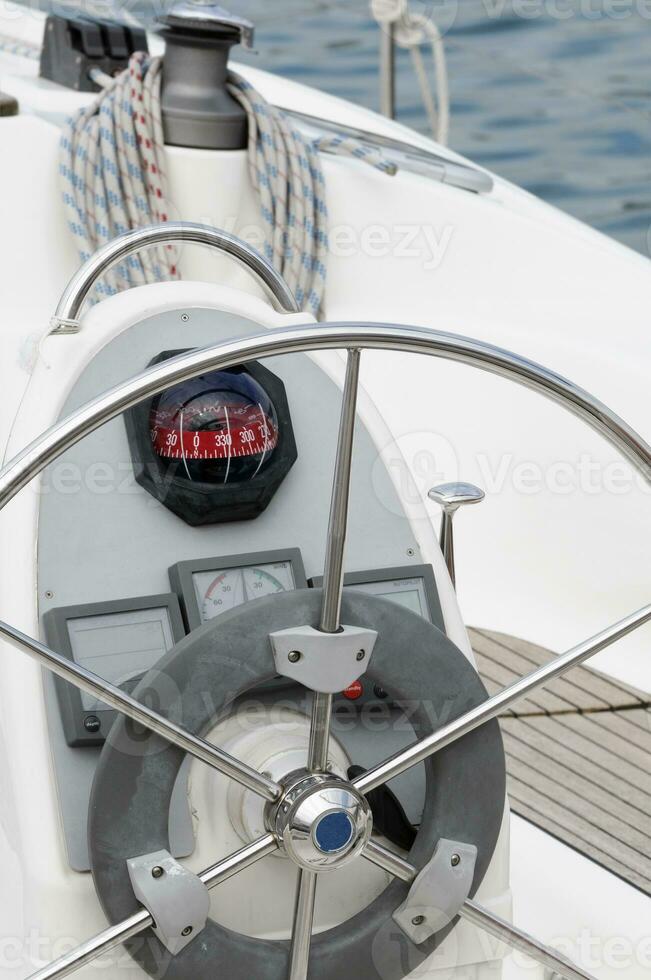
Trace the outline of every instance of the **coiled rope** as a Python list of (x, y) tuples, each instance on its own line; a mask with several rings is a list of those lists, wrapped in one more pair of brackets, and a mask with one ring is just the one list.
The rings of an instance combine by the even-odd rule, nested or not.
[[(370, 0), (371, 12), (381, 28), (391, 26), (395, 43), (410, 52), (425, 108), (434, 137), (439, 143), (446, 145), (449, 137), (450, 109), (448, 75), (444, 42), (439, 29), (432, 18), (420, 13), (416, 13), (409, 7), (409, 0)], [(436, 96), (432, 91), (421, 49), (427, 41), (431, 46), (434, 65)]]
[[(74, 237), (81, 261), (86, 261), (101, 245), (134, 228), (169, 220), (162, 120), (160, 106), (161, 59), (152, 59), (143, 51), (132, 56), (127, 70), (111, 80), (99, 97), (68, 120), (63, 130), (60, 143), (60, 172), (63, 196), (69, 227)], [(130, 257), (111, 271), (96, 285), (97, 298), (115, 293), (123, 288), (160, 280), (178, 278), (177, 254), (173, 245), (165, 248), (151, 249)]]
[[(140, 52), (133, 55), (126, 71), (113, 79), (95, 77), (106, 86), (95, 101), (68, 121), (61, 138), (60, 172), (68, 221), (83, 262), (102, 244), (131, 228), (168, 220), (169, 212), (160, 96), (161, 60)], [(243, 77), (230, 73), (229, 89), (246, 111), (249, 124), (249, 166), (251, 181), (258, 195), (264, 230), (266, 257), (286, 279), (300, 306), (317, 316), (322, 313), (327, 267), (328, 241), (328, 216), (325, 180), (318, 151), (348, 155), (391, 175), (396, 172), (395, 164), (385, 159), (378, 150), (343, 135), (310, 141), (284, 112), (270, 105)], [(172, 246), (131, 257), (112, 271), (98, 287), (98, 299), (128, 286), (179, 277), (176, 251)]]

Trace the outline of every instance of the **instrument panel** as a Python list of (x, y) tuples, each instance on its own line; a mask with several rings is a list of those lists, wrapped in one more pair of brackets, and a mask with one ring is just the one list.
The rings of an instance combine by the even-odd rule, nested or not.
[[(55, 608), (43, 614), (43, 624), (46, 640), (53, 649), (130, 693), (148, 670), (186, 634), (245, 602), (290, 590), (321, 586), (322, 579), (317, 576), (307, 581), (300, 548), (275, 550), (178, 562), (168, 570), (172, 593)], [(399, 604), (443, 629), (444, 625), (433, 570), (429, 565), (409, 566), (346, 573), (344, 580), (345, 589), (362, 591)], [(116, 713), (57, 677), (55, 685), (65, 739), (70, 748), (79, 748), (103, 745)], [(384, 690), (366, 692), (360, 681), (341, 694), (347, 701), (385, 700), (389, 695)]]

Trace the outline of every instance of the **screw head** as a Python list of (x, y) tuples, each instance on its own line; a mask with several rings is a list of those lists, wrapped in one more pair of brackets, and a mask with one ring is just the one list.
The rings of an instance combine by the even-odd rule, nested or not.
[(356, 656), (357, 662), (362, 661), (365, 659), (366, 653), (364, 649), (360, 649)]
[(427, 918), (423, 915), (417, 915), (412, 920), (412, 925), (416, 926), (420, 926), (424, 924)]
[(164, 869), (160, 866), (155, 866), (152, 870), (151, 874), (154, 879), (159, 879), (165, 874)]
[(185, 937), (189, 936), (193, 931), (193, 927), (191, 926), (186, 926), (182, 931), (181, 936)]
[(461, 858), (459, 854), (456, 853), (451, 856), (451, 863), (452, 867), (457, 867), (461, 862)]
[(292, 663), (296, 663), (300, 660), (302, 655), (300, 651), (293, 650), (288, 655), (288, 660)]

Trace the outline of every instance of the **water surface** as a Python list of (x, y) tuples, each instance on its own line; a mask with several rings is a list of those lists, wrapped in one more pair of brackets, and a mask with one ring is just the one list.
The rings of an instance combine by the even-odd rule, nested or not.
[[(416, 9), (433, 11), (446, 33), (452, 107), (450, 146), (619, 240), (647, 254), (651, 216), (651, 0), (443, 0), (435, 4), (412, 0)], [(364, 0), (230, 0), (230, 9), (249, 16), (257, 23), (255, 64), (375, 109), (378, 105), (378, 29)], [(425, 131), (427, 124), (409, 54), (401, 51), (398, 61), (398, 114), (401, 121)]]

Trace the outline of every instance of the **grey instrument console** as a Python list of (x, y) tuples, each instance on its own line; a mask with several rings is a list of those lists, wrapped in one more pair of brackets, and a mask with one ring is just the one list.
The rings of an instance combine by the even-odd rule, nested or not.
[[(38, 598), (45, 639), (62, 650), (66, 643), (84, 644), (94, 616), (88, 605), (108, 603), (106, 625), (93, 638), (107, 657), (85, 652), (73, 655), (114, 682), (127, 684), (165, 652), (166, 642), (158, 641), (158, 651), (143, 662), (135, 635), (140, 627), (133, 621), (125, 631), (115, 630), (113, 599), (176, 592), (189, 628), (195, 628), (230, 604), (273, 591), (306, 588), (305, 575), (322, 575), (342, 391), (316, 361), (305, 353), (265, 359), (264, 365), (283, 384), (298, 457), (263, 511), (255, 517), (194, 526), (137, 482), (138, 464), (123, 418), (115, 418), (70, 448), (43, 477), (47, 491), (39, 497)], [(210, 482), (194, 470), (210, 468), (211, 507), (223, 498), (222, 485), (247, 493), (259, 464), (261, 474), (285, 411), (267, 379), (260, 382), (272, 405), (260, 402), (266, 418), (232, 386), (217, 400), (215, 385), (204, 393), (175, 387), (171, 404), (152, 403), (142, 428), (157, 446), (159, 469), (176, 486)], [(193, 305), (191, 309), (166, 309), (145, 317), (104, 344), (84, 367), (61, 408), (62, 419), (111, 386), (127, 380), (166, 351), (209, 346), (227, 338), (258, 335), (260, 324), (239, 314)], [(350, 568), (388, 569), (379, 576), (394, 576), (396, 566), (410, 565), (403, 581), (404, 601), (416, 601), (407, 578), (418, 578), (424, 557), (389, 473), (379, 462), (377, 447), (360, 417), (356, 428), (346, 560)], [(88, 801), (105, 725), (98, 706), (80, 699), (71, 715), (48, 673), (44, 685), (51, 748), (66, 844), (71, 867), (80, 871), (88, 869), (87, 830)], [(381, 736), (354, 721), (365, 699), (354, 703), (342, 696), (338, 700), (346, 719), (336, 732), (357, 764), (369, 765), (409, 743), (410, 733), (383, 724)], [(190, 854), (195, 845), (185, 786), (181, 784), (170, 813), (170, 849), (177, 858)], [(234, 449), (214, 465), (205, 458), (204, 442), (218, 437)], [(189, 471), (170, 473), (167, 439), (180, 445)], [(70, 634), (64, 621), (49, 632), (48, 620), (59, 621), (65, 609), (74, 618), (92, 620)], [(417, 822), (422, 793), (417, 788), (410, 792), (412, 817)], [(72, 489), (57, 478), (62, 467), (78, 476)], [(101, 732), (88, 731), (83, 725), (88, 714), (99, 719)], [(369, 709), (391, 710), (391, 697), (377, 698)], [(260, 699), (272, 704), (278, 681)], [(128, 655), (115, 661), (109, 652), (113, 646)], [(403, 774), (398, 783), (406, 787), (413, 774)], [(429, 613), (438, 626), (437, 603)], [(162, 408), (170, 409), (168, 420), (160, 417)], [(194, 412), (184, 409), (189, 398)]]

